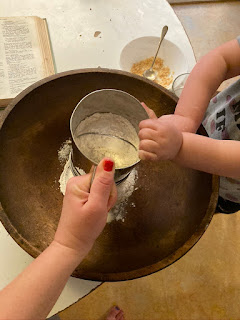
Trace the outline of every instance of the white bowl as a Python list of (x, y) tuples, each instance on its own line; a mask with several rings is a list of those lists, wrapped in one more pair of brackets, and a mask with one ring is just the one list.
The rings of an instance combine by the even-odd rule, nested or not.
[[(135, 39), (128, 43), (123, 49), (120, 56), (120, 66), (122, 70), (130, 72), (132, 65), (135, 63), (150, 57), (155, 56), (159, 41), (159, 37), (150, 36), (146, 36)], [(159, 58), (163, 59), (165, 66), (169, 67), (174, 80), (178, 75), (188, 72), (188, 66), (186, 58), (180, 48), (172, 42), (166, 39), (164, 39), (161, 45), (158, 55)], [(172, 87), (172, 83), (166, 88), (169, 89)]]

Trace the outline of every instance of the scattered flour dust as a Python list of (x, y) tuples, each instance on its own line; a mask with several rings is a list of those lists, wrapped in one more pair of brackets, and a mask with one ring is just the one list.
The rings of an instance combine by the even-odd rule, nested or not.
[[(134, 168), (129, 175), (126, 180), (125, 180), (117, 186), (118, 198), (116, 205), (110, 210), (108, 214), (107, 223), (110, 223), (115, 220), (117, 221), (121, 220), (123, 223), (125, 220), (125, 216), (126, 214), (125, 209), (128, 202), (129, 197), (131, 196), (134, 190), (138, 190), (135, 187), (135, 183), (138, 177), (137, 170)], [(131, 202), (130, 206), (135, 207), (135, 203)]]
[[(66, 162), (64, 166), (64, 168), (59, 180), (60, 187), (60, 191), (61, 191), (63, 195), (65, 195), (66, 187), (67, 183), (70, 178), (74, 177), (73, 173), (72, 173), (70, 160), (71, 158), (71, 154), (69, 154), (68, 160)], [(82, 175), (86, 174), (84, 170), (77, 168), (80, 174), (81, 175)]]
[(67, 139), (62, 145), (60, 149), (58, 151), (58, 158), (61, 164), (64, 164), (69, 157), (69, 155), (71, 151), (72, 147), (72, 143), (71, 139)]
[[(113, 221), (117, 221), (121, 220), (124, 223), (126, 214), (125, 209), (129, 198), (132, 194), (138, 188), (135, 188), (135, 184), (138, 177), (137, 170), (134, 168), (129, 175), (126, 180), (121, 183), (117, 186), (118, 198), (116, 205), (112, 208), (108, 214), (107, 223), (111, 223)], [(70, 159), (71, 155), (71, 139), (65, 141), (61, 147), (58, 152), (58, 159), (62, 165), (65, 163), (64, 167), (59, 180), (61, 194), (65, 195), (66, 186), (69, 179), (74, 176), (71, 169)], [(77, 168), (81, 175), (87, 174), (82, 169)], [(130, 205), (131, 207), (135, 207), (135, 203), (133, 201)]]
[[(74, 177), (73, 173), (72, 173), (70, 161), (71, 157), (72, 143), (70, 139), (68, 139), (63, 143), (61, 147), (58, 151), (58, 157), (59, 161), (62, 165), (65, 163), (64, 167), (59, 180), (61, 194), (65, 195), (66, 187), (67, 183), (70, 178)], [(81, 175), (87, 174), (84, 171), (84, 170), (77, 168)]]

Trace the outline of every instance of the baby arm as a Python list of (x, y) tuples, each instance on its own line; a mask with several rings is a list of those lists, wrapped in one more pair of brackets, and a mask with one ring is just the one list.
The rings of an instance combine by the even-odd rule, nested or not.
[(218, 88), (221, 83), (225, 80), (240, 74), (240, 47), (238, 41), (234, 39), (213, 50), (203, 57), (199, 61), (193, 69), (188, 78), (179, 100), (172, 120), (177, 128), (182, 131), (189, 132), (196, 132), (201, 123), (210, 100)]
[(176, 156), (173, 160), (177, 163), (183, 166), (221, 176), (224, 176), (236, 179), (240, 179), (240, 141), (224, 140), (218, 140), (195, 134), (191, 133), (182, 133), (183, 137), (182, 144)]
[(116, 200), (116, 188), (113, 180), (114, 174), (114, 168), (111, 168), (112, 161), (108, 162), (106, 167), (106, 162), (102, 161), (98, 166), (93, 183), (89, 194), (90, 175), (69, 179), (63, 203), (62, 213), (54, 240), (46, 250), (35, 260), (14, 280), (4, 289), (0, 293), (0, 319), (24, 319), (28, 320), (33, 319), (45, 319), (49, 313), (63, 289), (69, 277), (74, 270), (84, 258), (92, 247), (94, 242), (103, 229), (106, 223), (108, 210), (112, 207)]
[[(234, 39), (213, 50), (199, 60), (193, 69), (188, 78), (178, 102), (174, 114), (161, 116), (163, 117), (160, 118), (169, 120), (169, 118), (176, 128), (183, 132), (196, 132), (201, 123), (210, 100), (222, 82), (227, 79), (236, 76), (240, 74), (240, 47), (238, 41)], [(150, 118), (157, 120), (157, 115), (143, 103), (142, 104), (146, 110)]]
[(151, 119), (145, 120), (140, 123), (140, 127), (139, 136), (141, 140), (139, 147), (139, 155), (141, 159), (154, 161), (161, 160), (171, 160), (183, 166), (198, 170), (204, 171), (210, 173), (235, 178), (240, 178), (240, 141), (222, 140), (218, 140), (195, 134), (194, 133), (182, 132), (174, 125), (170, 119), (167, 120), (160, 118), (156, 121)]

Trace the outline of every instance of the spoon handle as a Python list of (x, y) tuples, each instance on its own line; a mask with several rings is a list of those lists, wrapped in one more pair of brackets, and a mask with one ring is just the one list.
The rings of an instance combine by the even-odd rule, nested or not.
[(90, 190), (92, 185), (92, 184), (95, 177), (97, 167), (95, 164), (93, 167), (93, 170), (90, 183)]
[(164, 26), (162, 30), (162, 32), (158, 47), (157, 51), (155, 55), (154, 59), (150, 68), (151, 71), (152, 69), (158, 54), (161, 44), (168, 30), (168, 26)]

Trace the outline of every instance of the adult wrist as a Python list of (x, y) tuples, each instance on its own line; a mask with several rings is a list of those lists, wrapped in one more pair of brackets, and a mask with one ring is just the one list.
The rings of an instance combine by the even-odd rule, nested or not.
[(91, 248), (87, 248), (83, 246), (82, 247), (82, 248), (75, 249), (68, 246), (55, 239), (54, 239), (52, 243), (51, 242), (50, 247), (54, 248), (54, 250), (58, 251), (63, 257), (63, 259), (67, 259), (69, 262), (74, 268), (74, 269), (78, 266), (88, 253), (89, 252)]

